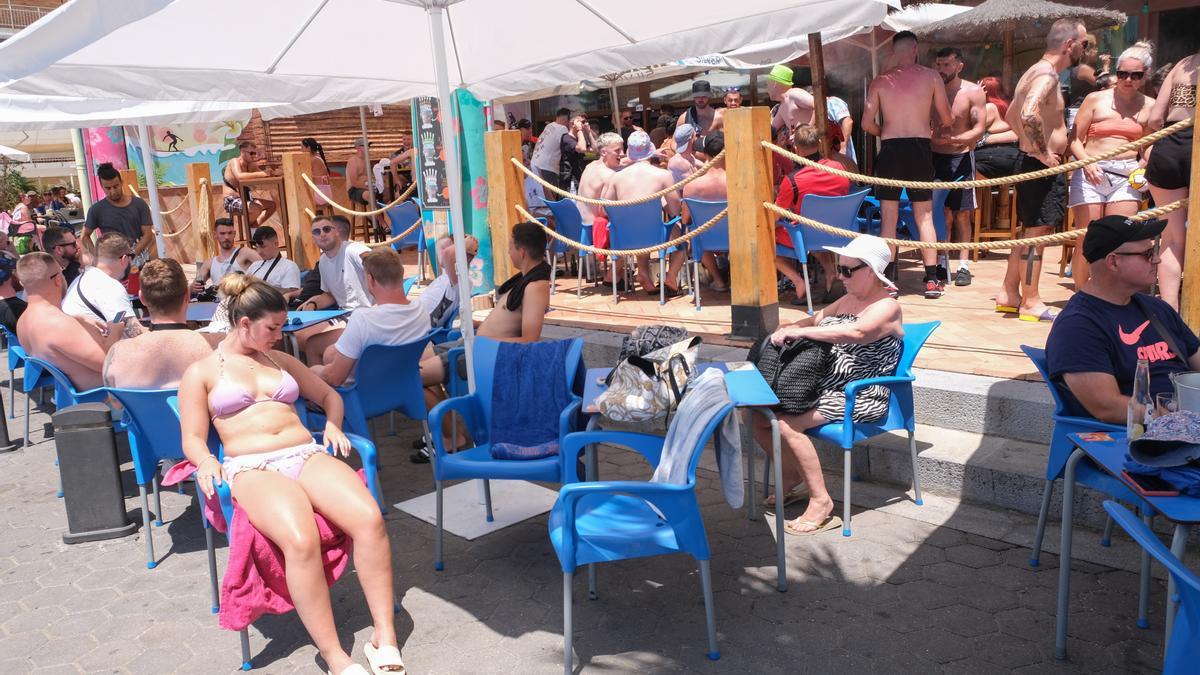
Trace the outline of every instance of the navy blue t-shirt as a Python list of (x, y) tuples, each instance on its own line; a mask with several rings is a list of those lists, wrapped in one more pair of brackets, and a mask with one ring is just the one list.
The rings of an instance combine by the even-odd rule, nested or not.
[[(1151, 394), (1174, 391), (1169, 373), (1186, 371), (1187, 367), (1175, 356), (1135, 301), (1122, 305), (1116, 305), (1081, 291), (1075, 294), (1055, 320), (1046, 344), (1047, 364), (1051, 379), (1061, 385), (1060, 389), (1071, 398), (1061, 377), (1068, 373), (1100, 372), (1114, 375), (1122, 395), (1131, 395), (1137, 360), (1144, 357), (1149, 361)], [(1154, 313), (1166, 330), (1171, 332), (1175, 344), (1185, 351), (1183, 358), (1187, 359), (1200, 348), (1200, 340), (1183, 321), (1179, 314), (1163, 301), (1144, 294), (1138, 294), (1141, 304)]]

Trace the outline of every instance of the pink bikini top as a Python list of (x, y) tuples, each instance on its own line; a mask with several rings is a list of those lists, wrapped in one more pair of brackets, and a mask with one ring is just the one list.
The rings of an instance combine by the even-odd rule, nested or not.
[[(210, 392), (208, 398), (212, 418), (234, 414), (258, 402), (273, 401), (291, 404), (299, 398), (299, 387), (294, 378), (285, 370), (281, 368), (281, 381), (276, 391), (268, 399), (257, 399), (245, 388), (224, 378), (224, 351), (218, 347), (219, 366), (220, 370), (218, 383)], [(279, 367), (268, 354), (267, 357), (274, 366)]]

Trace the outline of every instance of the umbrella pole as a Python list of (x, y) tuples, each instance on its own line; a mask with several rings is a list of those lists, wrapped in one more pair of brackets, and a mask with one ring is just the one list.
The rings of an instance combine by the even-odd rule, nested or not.
[[(620, 117), (620, 107), (617, 98), (617, 89), (615, 80), (610, 80), (610, 97), (614, 129), (619, 133), (621, 128)], [(643, 108), (646, 104), (646, 101), (641, 101)]]
[[(363, 146), (363, 155), (366, 178), (368, 207), (367, 210), (372, 210), (377, 207), (375, 196), (375, 187), (373, 183), (373, 166), (371, 165), (369, 151), (369, 143), (366, 118), (366, 106), (359, 105), (361, 134)], [(375, 219), (373, 215), (366, 217), (371, 225), (370, 229), (374, 230)], [(367, 236), (373, 236), (372, 232)]]
[(1008, 28), (1003, 31), (1003, 48), (1002, 81), (1006, 92), (1011, 95), (1013, 91), (1014, 79), (1013, 67), (1014, 55), (1014, 29)]
[(831, 141), (827, 129), (829, 123), (825, 89), (822, 42), (820, 33), (812, 33), (808, 35), (809, 51), (809, 56), (814, 102), (814, 122), (820, 136), (820, 149), (822, 157), (829, 158), (832, 153)]
[(155, 236), (157, 253), (160, 258), (166, 258), (165, 242), (162, 235), (163, 229), (161, 206), (156, 178), (155, 163), (150, 141), (148, 125), (141, 122), (138, 126), (139, 139), (148, 192), (150, 213)]
[(79, 194), (83, 207), (82, 211), (84, 215), (92, 205), (89, 170), (82, 135), (82, 129), (73, 129), (71, 133), (76, 172), (79, 183)]
[(473, 366), (473, 349), (474, 333), (468, 265), (465, 248), (465, 228), (461, 172), (455, 125), (452, 118), (456, 114), (451, 95), (442, 21), (443, 7), (429, 7), (427, 11), (434, 57), (438, 96), (441, 110), (440, 120), (450, 201), (450, 222), (454, 245), (460, 304), (461, 325), (464, 343), (468, 389), (472, 394), (476, 387)]

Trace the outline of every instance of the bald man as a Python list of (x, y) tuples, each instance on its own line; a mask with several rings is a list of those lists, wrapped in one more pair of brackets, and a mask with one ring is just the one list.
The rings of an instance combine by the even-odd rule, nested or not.
[(101, 375), (107, 349), (122, 333), (118, 324), (109, 324), (106, 336), (95, 330), (87, 328), (81, 321), (64, 313), (59, 307), (66, 287), (60, 265), (47, 253), (35, 252), (23, 256), (17, 264), (17, 274), (26, 289), (28, 306), (17, 323), (17, 336), (28, 355), (47, 361), (63, 371), (79, 391), (102, 386)]

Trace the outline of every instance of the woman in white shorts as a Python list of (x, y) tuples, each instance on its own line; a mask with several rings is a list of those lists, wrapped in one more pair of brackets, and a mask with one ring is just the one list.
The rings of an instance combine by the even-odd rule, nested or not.
[[(1142, 85), (1152, 72), (1152, 46), (1146, 42), (1139, 42), (1123, 52), (1117, 62), (1117, 86), (1089, 94), (1082, 103), (1071, 131), (1071, 150), (1075, 158), (1080, 160), (1104, 153), (1144, 136), (1153, 100), (1141, 93)], [(1094, 163), (1074, 172), (1071, 180), (1068, 204), (1073, 210), (1075, 228), (1085, 228), (1091, 221), (1107, 215), (1132, 215), (1137, 212), (1144, 194), (1130, 183), (1129, 175), (1144, 164), (1136, 151), (1130, 151), (1109, 159)], [(1072, 273), (1077, 290), (1087, 281), (1089, 273), (1077, 241), (1072, 261)]]

